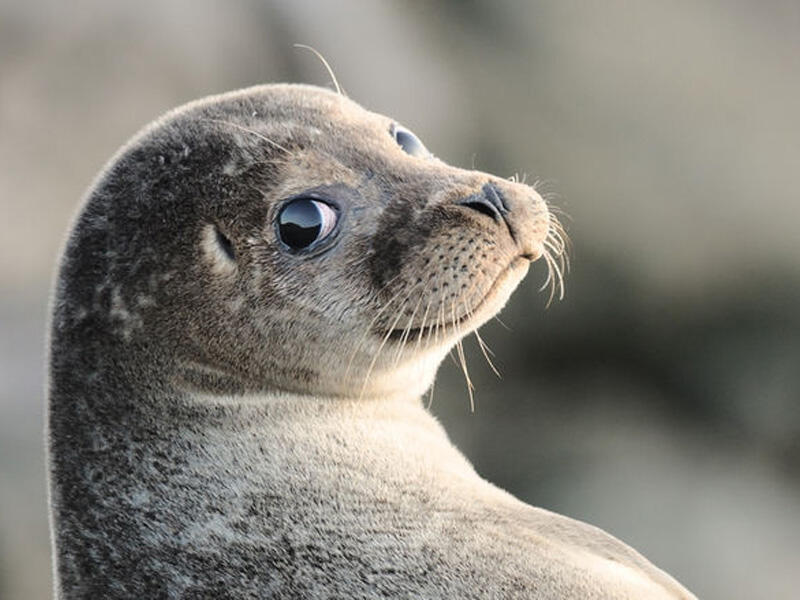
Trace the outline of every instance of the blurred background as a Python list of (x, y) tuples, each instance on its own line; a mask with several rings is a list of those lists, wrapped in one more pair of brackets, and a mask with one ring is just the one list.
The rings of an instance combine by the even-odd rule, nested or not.
[(794, 0), (737, 1), (527, 2), (481, 0), (438, 2), (140, 0), (136, 2), (0, 0), (0, 599), (38, 599), (51, 595), (42, 434), (45, 325), (53, 263), (82, 193), (111, 154), (140, 127), (171, 107), (205, 95), (263, 82), (291, 81), (330, 85), (330, 78), (311, 53), (291, 46), (310, 43), (325, 55), (349, 96), (373, 110), (391, 115), (413, 129), (433, 152), (448, 162), (508, 176), (527, 173), (564, 212), (574, 247), (565, 300), (545, 308), (544, 266), (537, 264), (500, 318), (482, 329), (503, 377), (498, 381), (471, 340), (467, 357), (476, 386), (475, 412), (471, 412), (463, 378), (451, 361), (443, 366), (430, 406), (482, 474), (527, 501), (595, 524), (625, 540), (705, 599), (796, 598), (800, 583), (800, 5)]

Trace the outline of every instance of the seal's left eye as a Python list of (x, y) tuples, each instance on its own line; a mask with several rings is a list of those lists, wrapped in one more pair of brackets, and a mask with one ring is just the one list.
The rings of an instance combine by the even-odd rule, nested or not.
[(338, 215), (335, 209), (325, 202), (310, 198), (298, 198), (286, 204), (281, 210), (278, 217), (278, 231), (281, 241), (293, 250), (302, 250), (325, 238), (333, 231), (338, 219)]
[(394, 124), (390, 131), (395, 140), (406, 153), (415, 157), (427, 157), (431, 155), (423, 144), (415, 134), (409, 130), (399, 125)]

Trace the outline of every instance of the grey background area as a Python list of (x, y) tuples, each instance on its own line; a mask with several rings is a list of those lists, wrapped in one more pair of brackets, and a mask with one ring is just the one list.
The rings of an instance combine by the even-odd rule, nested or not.
[(292, 43), (312, 44), (327, 57), (348, 94), (368, 108), (391, 115), (413, 129), (433, 152), (448, 162), (508, 176), (527, 173), (565, 213), (574, 248), (566, 299), (545, 309), (543, 265), (536, 265), (501, 316), (482, 329), (504, 378), (490, 372), (472, 337), (467, 358), (476, 387), (476, 410), (471, 412), (462, 376), (449, 360), (441, 369), (431, 407), (483, 475), (527, 501), (596, 524), (630, 543), (705, 599), (797, 598), (800, 581), (800, 14), (796, 0), (676, 2), (515, 2), (508, 0), (456, 2), (286, 1), (73, 2), (0, 0), (0, 497), (0, 599), (48, 598), (50, 575), (43, 450), (43, 370), (48, 291), (55, 258), (81, 194), (110, 155), (140, 127), (171, 107), (201, 96), (262, 82), (289, 81), (330, 85), (320, 62)]

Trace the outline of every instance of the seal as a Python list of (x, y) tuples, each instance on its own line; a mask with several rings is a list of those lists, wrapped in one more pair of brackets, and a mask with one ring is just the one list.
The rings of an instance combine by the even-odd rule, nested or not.
[(692, 595), (628, 546), (594, 527), (525, 504), (479, 477), (420, 402), (446, 352), (500, 309), (537, 257), (549, 261), (555, 282), (564, 237), (545, 202), (532, 187), (476, 171), (459, 170), (436, 159), (410, 130), (333, 92), (307, 85), (265, 85), (206, 99), (179, 108), (150, 125), (113, 158), (90, 189), (66, 243), (55, 287), (50, 336), (48, 429), (50, 506), (58, 598), (688, 598)]

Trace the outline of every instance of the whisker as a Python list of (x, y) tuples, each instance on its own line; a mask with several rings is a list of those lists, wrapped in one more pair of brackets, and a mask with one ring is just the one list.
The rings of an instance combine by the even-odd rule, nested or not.
[(548, 270), (548, 275), (543, 288), (548, 287), (550, 291), (545, 307), (549, 307), (553, 300), (557, 283), (555, 283), (556, 278), (553, 260), (549, 253), (545, 253), (543, 256), (545, 260)]
[(432, 340), (435, 344), (434, 335), (438, 328), (438, 322), (428, 326), (428, 334), (425, 340), (425, 348), (427, 349), (431, 347)]
[(433, 402), (434, 393), (436, 380), (434, 375), (434, 378), (429, 389), (428, 400), (426, 407), (427, 410), (430, 410), (431, 407)]
[(342, 89), (339, 84), (337, 79), (331, 67), (323, 55), (314, 48), (310, 46), (303, 44), (297, 43), (293, 45), (295, 48), (299, 48), (308, 50), (315, 54), (316, 56), (322, 63), (327, 70), (336, 88), (337, 93), (340, 95), (346, 96), (346, 94), (343, 94)]
[(398, 291), (393, 297), (383, 305), (381, 307), (371, 321), (365, 328), (364, 332), (351, 353), (345, 372), (345, 377), (349, 374), (354, 358), (371, 332), (373, 326), (382, 315), (384, 311), (400, 297), (402, 291)]
[(557, 241), (561, 250), (559, 254), (560, 258), (564, 261), (565, 270), (569, 270), (569, 257), (571, 250), (571, 241), (566, 231), (561, 223), (555, 216), (551, 214), (551, 226), (550, 230), (553, 236)]
[(502, 376), (499, 371), (494, 364), (490, 357), (490, 354), (495, 355), (492, 351), (484, 341), (476, 329), (474, 332), (476, 338), (479, 346), (489, 366), (498, 378), (502, 379)]
[(259, 132), (232, 122), (220, 119), (210, 118), (204, 119), (204, 121), (214, 122), (232, 127), (253, 135), (261, 139), (276, 148), (291, 156), (292, 152), (283, 146)]
[(548, 288), (551, 283), (553, 275), (553, 271), (550, 262), (551, 259), (549, 253), (544, 253), (543, 256), (547, 269), (547, 276), (543, 284), (539, 287), (538, 291), (541, 292)]
[(456, 357), (454, 353), (455, 347), (455, 346), (448, 351), (448, 356), (453, 364), (454, 366), (459, 367), (461, 367), (460, 366)]
[(393, 328), (401, 318), (399, 314), (392, 326), (384, 336), (367, 370), (363, 384), (359, 395), (359, 399), (362, 398), (368, 384), (371, 374), (383, 348), (391, 335)]
[(456, 332), (459, 338), (456, 344), (457, 353), (462, 371), (464, 375), (467, 386), (470, 402), (470, 411), (474, 413), (474, 386), (472, 383), (467, 367), (463, 345), (463, 340), (461, 336), (461, 331), (455, 315), (455, 301), (451, 305), (451, 319), (452, 325)]
[(493, 319), (497, 321), (503, 328), (510, 332), (512, 329), (506, 324), (502, 321), (498, 315), (494, 315)]
[(553, 258), (550, 254), (546, 253), (544, 256), (549, 269), (552, 269), (552, 277), (548, 276), (548, 279), (551, 283), (551, 289), (548, 300), (546, 307), (549, 307), (556, 295), (556, 291), (559, 300), (563, 300), (564, 296), (564, 283), (563, 274), (557, 260)]
[[(383, 337), (381, 342), (367, 370), (360, 394), (358, 399), (362, 398), (368, 384), (371, 374), (383, 348), (395, 329), (402, 316), (402, 312), (399, 312), (397, 316)], [(408, 291), (403, 301), (403, 304), (416, 290), (418, 286), (412, 286)]]
[(402, 355), (402, 353), (405, 347), (412, 328), (414, 318), (421, 304), (427, 290), (427, 284), (421, 292), (418, 300), (405, 328), (401, 337), (399, 347), (395, 357), (394, 366), (396, 367)]
[(474, 398), (474, 387), (469, 374), (466, 362), (463, 346), (463, 340), (459, 339), (456, 346), (463, 373), (466, 381), (470, 404), (470, 412), (474, 413), (475, 409)]
[(444, 337), (444, 325), (443, 327), (444, 319), (444, 303), (440, 300), (438, 317), (435, 325), (434, 338), (434, 342), (437, 346), (439, 343), (439, 331), (440, 325), (442, 328), (442, 334)]
[[(354, 358), (371, 332), (374, 325), (381, 317), (388, 308), (402, 295), (405, 290), (400, 289), (385, 303), (379, 309), (371, 321), (366, 327), (364, 332), (351, 353), (345, 373), (345, 377), (349, 374)], [(391, 283), (401, 275), (397, 274), (382, 285), (380, 289), (374, 292), (371, 296), (375, 297)]]
[(416, 354), (419, 350), (422, 340), (424, 336), (425, 326), (427, 319), (428, 314), (430, 307), (430, 300), (427, 301), (425, 310), (423, 314), (422, 323), (419, 329), (420, 333), (417, 339), (415, 350)]

